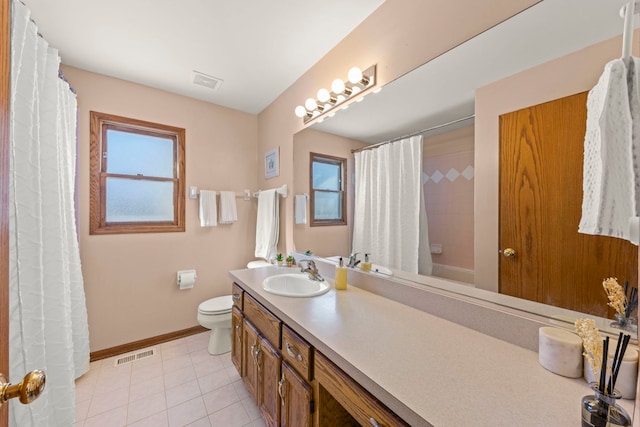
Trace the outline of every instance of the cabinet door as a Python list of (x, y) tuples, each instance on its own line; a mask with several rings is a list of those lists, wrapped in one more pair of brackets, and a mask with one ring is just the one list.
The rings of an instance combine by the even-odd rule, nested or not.
[(234, 305), (232, 312), (232, 328), (231, 351), (231, 359), (241, 377), (243, 377), (244, 373), (242, 369), (242, 344), (243, 338), (242, 333), (243, 319), (242, 312)]
[(247, 390), (256, 402), (258, 398), (258, 376), (257, 361), (260, 354), (260, 349), (259, 336), (258, 332), (252, 324), (245, 319), (243, 322), (242, 333), (242, 347), (243, 351), (242, 360), (242, 365), (243, 381)]
[(287, 362), (283, 361), (281, 369), (281, 378), (279, 382), (279, 393), (281, 401), (281, 419), (280, 426), (285, 427), (312, 427), (312, 419), (311, 415), (312, 411), (313, 394), (311, 386), (292, 369)]
[(280, 377), (281, 356), (278, 352), (264, 337), (260, 337), (260, 350), (257, 356), (258, 381), (258, 396), (257, 403), (260, 410), (267, 425), (271, 427), (278, 427), (280, 418), (280, 404), (278, 392), (278, 384)]
[[(356, 382), (321, 353), (315, 352), (314, 375), (320, 392), (327, 391), (326, 396), (320, 396), (319, 411), (320, 426), (327, 425), (331, 426), (347, 424), (330, 419), (333, 415), (324, 410), (325, 401), (334, 401), (349, 413), (351, 417), (361, 425), (400, 426), (409, 426), (405, 422)], [(341, 411), (333, 411), (341, 416)]]

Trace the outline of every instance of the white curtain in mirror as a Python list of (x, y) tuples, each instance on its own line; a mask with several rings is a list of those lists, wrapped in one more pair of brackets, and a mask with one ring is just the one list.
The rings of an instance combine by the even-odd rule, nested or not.
[(29, 405), (23, 405), (12, 399), (10, 410), (10, 426), (70, 426), (75, 424), (75, 379), (89, 369), (89, 343), (86, 307), (75, 219), (74, 194), (76, 162), (76, 99), (69, 87), (58, 75), (60, 59), (57, 50), (53, 49), (40, 37), (25, 5), (16, 0), (12, 2), (10, 158), (10, 229), (9, 246), (10, 370), (13, 383), (20, 381), (23, 375), (34, 369), (45, 370), (47, 377), (46, 387), (40, 398)]
[(355, 153), (355, 191), (353, 252), (366, 253), (371, 254), (371, 261), (375, 264), (414, 273), (431, 274), (432, 263), (429, 249), (427, 221), (422, 182), (422, 135), (409, 138)]

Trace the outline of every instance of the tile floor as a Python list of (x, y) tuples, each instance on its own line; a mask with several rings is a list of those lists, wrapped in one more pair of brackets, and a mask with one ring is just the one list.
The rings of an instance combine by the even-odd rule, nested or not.
[(231, 361), (229, 353), (218, 356), (210, 356), (207, 351), (209, 331), (155, 346), (156, 355), (114, 367), (115, 357), (91, 363), (90, 371), (76, 381), (76, 427), (117, 427), (121, 426), (144, 427), (174, 427), (183, 426), (200, 427), (233, 426), (261, 427), (265, 426), (257, 407), (245, 389), (241, 379)]

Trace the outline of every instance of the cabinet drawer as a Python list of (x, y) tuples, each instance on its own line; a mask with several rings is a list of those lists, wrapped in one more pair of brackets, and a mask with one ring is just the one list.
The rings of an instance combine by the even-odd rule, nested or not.
[(405, 422), (396, 415), (339, 368), (318, 351), (315, 355), (314, 368), (314, 376), (319, 385), (323, 388), (361, 425), (400, 426), (409, 426)]
[(312, 381), (313, 350), (310, 344), (285, 325), (282, 326), (282, 354), (284, 359), (304, 378), (308, 381)]
[(233, 282), (232, 289), (232, 293), (233, 305), (237, 307), (241, 310), (243, 310), (243, 296), (244, 292), (242, 288), (236, 284), (234, 283)]
[(244, 300), (244, 314), (246, 318), (250, 320), (265, 338), (274, 346), (278, 349), (280, 349), (281, 328), (281, 321), (260, 304), (248, 294), (245, 293), (243, 300)]

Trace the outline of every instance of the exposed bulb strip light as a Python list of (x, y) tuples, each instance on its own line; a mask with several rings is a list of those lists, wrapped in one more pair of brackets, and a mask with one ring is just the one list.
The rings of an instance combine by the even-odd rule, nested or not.
[[(309, 98), (305, 101), (304, 105), (300, 105), (295, 108), (295, 113), (297, 117), (303, 118), (305, 124), (325, 114), (332, 116), (335, 112), (334, 108), (346, 102), (346, 101), (360, 97), (357, 101), (361, 101), (365, 91), (375, 86), (376, 72), (376, 64), (363, 71), (357, 67), (351, 68), (348, 73), (346, 82), (340, 79), (336, 79), (332, 82), (330, 91), (324, 88), (318, 90), (316, 98)], [(347, 108), (346, 104), (343, 108)]]

